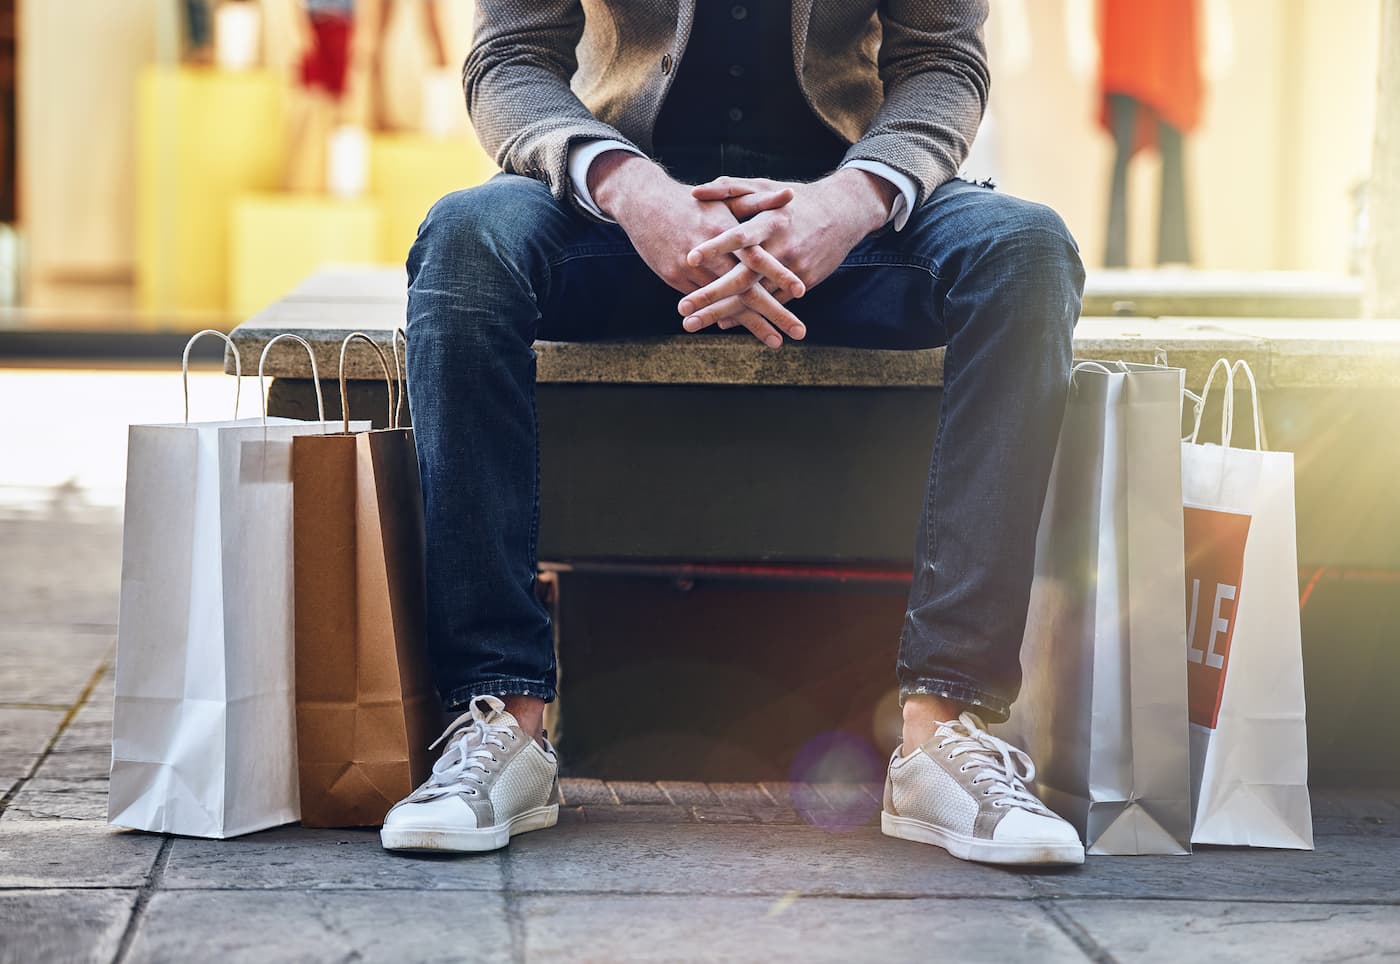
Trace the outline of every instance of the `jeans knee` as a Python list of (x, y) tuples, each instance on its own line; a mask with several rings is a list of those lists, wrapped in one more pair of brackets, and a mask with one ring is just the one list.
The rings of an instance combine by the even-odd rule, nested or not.
[(1064, 343), (1067, 351), (1079, 314), (1085, 277), (1085, 271), (1076, 241), (1062, 217), (1047, 205), (1008, 198), (1012, 203), (1001, 223), (998, 242), (993, 248), (997, 255), (998, 275), (1017, 299), (1045, 306), (1047, 334)]
[(1051, 207), (991, 191), (979, 191), (963, 214), (961, 238), (954, 259), (954, 296), (984, 308), (979, 315), (987, 337), (997, 337), (1002, 345), (1035, 358), (1055, 361), (1054, 367), (1067, 366), (1072, 353), (1073, 330), (1079, 316), (1085, 274), (1076, 243), (1063, 219)]
[(484, 184), (448, 194), (433, 205), (420, 228), (408, 260), (408, 327), (411, 363), (427, 358), (450, 359), (460, 368), (487, 364), (506, 344), (515, 349), (532, 341), (533, 315), (513, 307), (534, 299), (547, 274), (549, 219), (559, 211), (549, 191), (540, 181), (512, 175), (499, 175)]
[(407, 262), (411, 298), (415, 289), (455, 290), (464, 293), (493, 285), (500, 278), (516, 276), (534, 277), (541, 270), (552, 220), (561, 214), (548, 188), (541, 182), (521, 176), (500, 174), (483, 184), (446, 195), (433, 205), (420, 226)]
[(554, 208), (554, 200), (543, 182), (521, 176), (501, 174), (480, 185), (448, 194), (434, 204), (421, 224), (407, 264), (411, 275), (433, 260), (470, 268), (469, 259), (493, 256), (509, 258), (528, 242), (546, 210)]
[(949, 204), (955, 206), (947, 224), (929, 238), (932, 245), (947, 244), (938, 236), (952, 230), (957, 236), (954, 259), (960, 273), (978, 275), (978, 284), (1054, 286), (1074, 291), (1076, 298), (1082, 289), (1084, 270), (1075, 240), (1061, 216), (1048, 206), (991, 190), (969, 188), (951, 197)]
[(1064, 220), (1054, 209), (1042, 204), (1017, 200), (1015, 206), (1002, 223), (1001, 241), (1005, 253), (1016, 258), (1026, 269), (1032, 269), (1043, 278), (1047, 276), (1063, 279), (1064, 283), (1076, 289), (1082, 289), (1084, 270), (1077, 244)]

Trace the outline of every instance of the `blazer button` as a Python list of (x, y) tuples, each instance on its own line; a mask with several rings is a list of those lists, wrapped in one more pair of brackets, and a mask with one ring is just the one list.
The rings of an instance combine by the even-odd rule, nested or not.
[(663, 75), (667, 75), (671, 72), (673, 65), (673, 58), (669, 53), (664, 55), (661, 60), (661, 70)]

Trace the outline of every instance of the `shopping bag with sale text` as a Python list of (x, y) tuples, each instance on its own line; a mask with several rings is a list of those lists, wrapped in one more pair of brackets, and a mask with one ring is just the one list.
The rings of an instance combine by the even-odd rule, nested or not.
[[(1187, 667), (1192, 777), (1193, 843), (1312, 849), (1296, 553), (1293, 454), (1265, 451), (1255, 378), (1246, 363), (1221, 360), (1213, 367), (1198, 405), (1194, 431), (1182, 449), (1187, 629)], [(1231, 448), (1234, 420), (1234, 375), (1245, 374), (1253, 407), (1255, 449)], [(1198, 444), (1201, 416), (1211, 385), (1224, 372), (1221, 444)]]

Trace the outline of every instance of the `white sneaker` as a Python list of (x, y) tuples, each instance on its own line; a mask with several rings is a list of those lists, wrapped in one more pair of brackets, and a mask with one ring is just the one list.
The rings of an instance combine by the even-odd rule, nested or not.
[(1029, 755), (987, 732), (980, 718), (965, 712), (955, 721), (939, 724), (934, 736), (906, 757), (902, 746), (895, 751), (888, 769), (880, 826), (886, 835), (943, 847), (953, 856), (972, 861), (1012, 865), (1083, 864), (1085, 851), (1074, 827), (1047, 808), (1025, 785), (1035, 776)]
[(524, 731), (498, 698), (486, 696), (473, 699), (468, 711), (453, 722), (432, 747), (447, 743), (428, 780), (388, 812), (381, 831), (382, 846), (389, 850), (477, 852), (503, 848), (515, 834), (555, 826), (558, 815), (558, 760), (552, 746), (544, 749)]

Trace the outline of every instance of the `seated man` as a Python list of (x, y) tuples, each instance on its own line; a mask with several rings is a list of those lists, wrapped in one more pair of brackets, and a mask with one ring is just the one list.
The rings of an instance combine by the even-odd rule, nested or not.
[(551, 618), (534, 593), (539, 490), (533, 342), (742, 327), (775, 350), (786, 340), (901, 350), (946, 344), (944, 398), (915, 550), (915, 573), (896, 667), (903, 708), (903, 741), (890, 762), (882, 821), (885, 833), (943, 847), (963, 858), (1004, 863), (1082, 863), (1077, 834), (1027, 790), (1028, 758), (986, 731), (983, 721), (1004, 721), (1019, 687), (1019, 653), (1032, 575), (1035, 536), (1064, 402), (1084, 274), (1073, 238), (1053, 211), (955, 178), (983, 112), (989, 84), (982, 33), (987, 0), (751, 0), (645, 3), (483, 0), (464, 77), (467, 106), (480, 138), (507, 173), (442, 199), (426, 217), (409, 257), (408, 364), (426, 510), (429, 647), (445, 705), (462, 714), (448, 729), (433, 777), (388, 814), (381, 838), (386, 849), (486, 850), (504, 846), (514, 833), (551, 826), (557, 817), (557, 757), (541, 731), (544, 705), (556, 695)]

